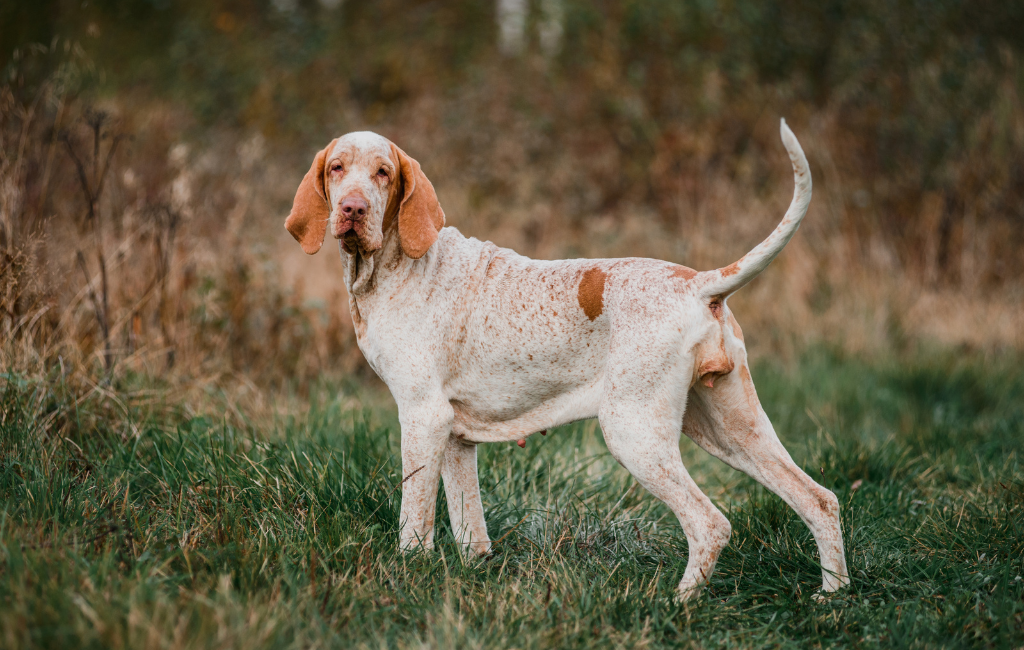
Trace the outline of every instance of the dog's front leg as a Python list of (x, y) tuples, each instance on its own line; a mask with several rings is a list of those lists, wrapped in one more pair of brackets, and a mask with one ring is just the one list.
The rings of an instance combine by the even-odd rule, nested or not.
[(453, 420), (453, 409), (447, 402), (437, 402), (432, 404), (422, 404), (410, 409), (400, 409), (403, 488), (400, 519), (400, 549), (410, 551), (419, 548), (431, 550), (433, 545), (436, 493), (445, 447), (450, 434)]
[(491, 544), (486, 527), (479, 486), (477, 467), (477, 446), (473, 444), (466, 444), (455, 436), (450, 436), (446, 446), (442, 471), (453, 534), (467, 556), (488, 554)]

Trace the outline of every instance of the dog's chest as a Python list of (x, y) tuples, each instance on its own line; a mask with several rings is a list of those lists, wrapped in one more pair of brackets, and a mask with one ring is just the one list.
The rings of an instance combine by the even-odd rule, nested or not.
[(407, 282), (353, 305), (358, 345), (371, 366), (386, 383), (402, 382), (412, 372), (422, 379), (435, 376), (452, 399), (508, 403), (511, 396), (524, 395), (528, 401), (588, 382), (597, 372), (607, 351), (608, 313), (588, 317), (578, 298), (581, 271), (555, 268), (554, 263), (512, 264), (502, 261), (458, 264), (450, 257), (419, 282)]

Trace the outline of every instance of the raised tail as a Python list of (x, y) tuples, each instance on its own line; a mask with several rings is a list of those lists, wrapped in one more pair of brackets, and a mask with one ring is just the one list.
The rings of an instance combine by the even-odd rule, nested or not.
[(780, 224), (765, 240), (737, 261), (725, 267), (716, 270), (700, 272), (694, 279), (702, 295), (709, 299), (714, 297), (726, 298), (759, 275), (781, 251), (794, 235), (805, 215), (812, 195), (812, 182), (807, 160), (798, 141), (783, 119), (780, 126), (782, 140), (789, 154), (794, 169), (795, 181), (794, 195), (789, 208)]

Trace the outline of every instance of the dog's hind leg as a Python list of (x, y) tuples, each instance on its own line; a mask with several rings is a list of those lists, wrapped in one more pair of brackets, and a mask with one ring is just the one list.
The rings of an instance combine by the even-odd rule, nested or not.
[(698, 384), (690, 391), (687, 410), (683, 422), (683, 431), (700, 446), (733, 467), (746, 473), (777, 495), (793, 508), (810, 529), (817, 543), (822, 568), (823, 592), (831, 592), (849, 584), (840, 521), (838, 500), (832, 492), (817, 483), (797, 466), (779, 440), (758, 399), (745, 361), (736, 366), (735, 370), (722, 377), (711, 388)]
[(729, 541), (731, 530), (728, 520), (696, 485), (683, 464), (679, 448), (679, 434), (681, 415), (677, 405), (666, 403), (653, 407), (649, 404), (616, 400), (601, 406), (599, 418), (607, 445), (613, 457), (629, 471), (643, 487), (666, 504), (677, 516), (687, 537), (689, 552), (687, 566), (678, 588), (678, 597), (685, 600), (695, 596), (710, 577), (720, 554)]
[(453, 534), (466, 555), (483, 555), (489, 552), (491, 544), (487, 531), (479, 488), (477, 465), (477, 446), (473, 444), (466, 444), (453, 435), (449, 437), (445, 450), (442, 466), (442, 475)]

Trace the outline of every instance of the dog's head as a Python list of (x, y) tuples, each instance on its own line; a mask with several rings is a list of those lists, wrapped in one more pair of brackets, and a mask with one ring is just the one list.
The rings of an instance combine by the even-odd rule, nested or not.
[(371, 254), (381, 248), (386, 234), (396, 231), (403, 253), (412, 258), (420, 258), (436, 240), (445, 218), (432, 185), (416, 161), (384, 137), (371, 132), (354, 132), (334, 140), (315, 156), (311, 167), (300, 184), (285, 226), (307, 254), (314, 254), (320, 249), (328, 230), (342, 242), (342, 249), (349, 254)]

